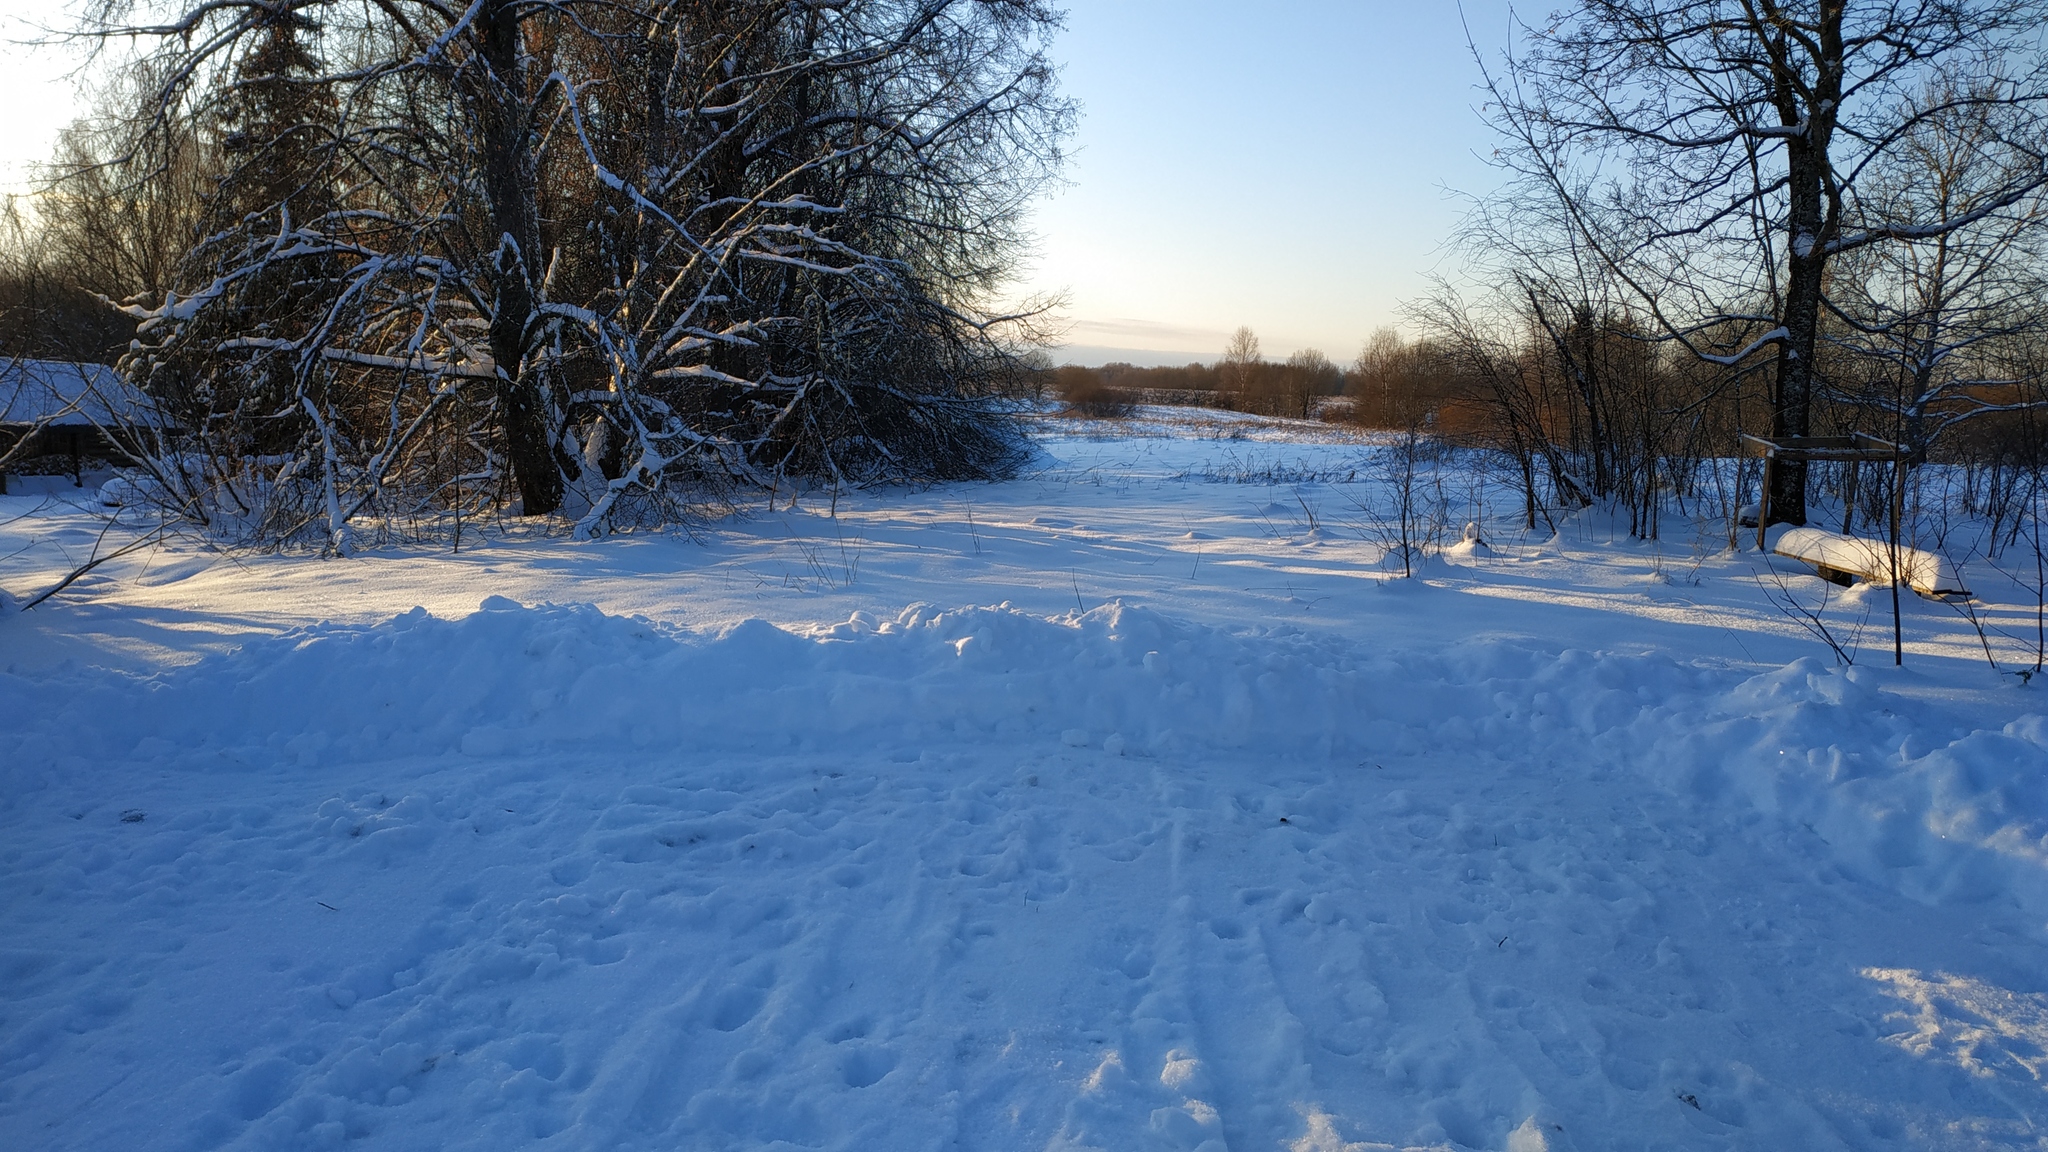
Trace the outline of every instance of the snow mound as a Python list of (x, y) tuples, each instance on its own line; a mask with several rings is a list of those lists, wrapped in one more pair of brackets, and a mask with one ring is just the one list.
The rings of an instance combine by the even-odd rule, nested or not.
[(1725, 694), (1689, 741), (1676, 732), (1665, 738), (1656, 763), (1667, 783), (1711, 795), (1727, 791), (1746, 798), (1754, 807), (1820, 833), (1850, 870), (1929, 904), (1972, 904), (2005, 897), (2037, 910), (2048, 909), (2048, 722), (2039, 714), (2024, 715), (1996, 730), (1965, 730), (1944, 744), (1936, 742), (1933, 718), (1881, 689), (1881, 675), (1860, 668), (1834, 669), (1808, 658), (1750, 679)]
[(604, 614), (588, 605), (523, 607), (494, 596), (468, 617), (441, 620), (419, 608), (376, 625), (316, 624), (148, 679), (118, 678), (99, 670), (36, 681), (0, 676), (0, 698), (17, 717), (16, 738), (57, 730), (86, 757), (151, 758), (174, 750), (203, 761), (224, 749), (269, 752), (300, 763), (459, 751), (490, 757), (562, 746), (769, 748), (849, 741), (1061, 740), (1078, 731), (1093, 745), (1118, 732), (1133, 751), (1256, 746), (1277, 756), (1324, 755), (1361, 748), (1378, 676), (1393, 668), (1325, 639), (1283, 634), (1246, 638), (1114, 603), (1083, 615), (1039, 618), (1002, 606), (941, 611), (917, 604), (883, 620), (859, 611), (840, 624), (798, 634), (755, 619), (704, 632)]
[(996, 743), (1175, 759), (1229, 752), (1278, 761), (1376, 762), (1401, 755), (1448, 767), (1471, 755), (1569, 759), (1646, 775), (1681, 793), (1737, 800), (1819, 830), (1855, 866), (1928, 900), (1983, 899), (2007, 888), (2048, 910), (2048, 743), (2039, 714), (1924, 748), (1926, 723), (1863, 669), (1836, 670), (1806, 659), (1750, 679), (1653, 655), (1539, 650), (1501, 642), (1392, 653), (1284, 628), (1241, 634), (1115, 602), (1084, 614), (1037, 616), (1003, 605), (942, 610), (916, 603), (887, 618), (858, 611), (839, 624), (795, 632), (755, 619), (701, 632), (575, 605), (524, 606), (494, 595), (466, 618), (440, 619), (418, 608), (376, 625), (317, 624), (143, 679), (93, 669), (37, 679), (0, 675), (0, 708), (13, 719), (0, 741), (1, 781), (18, 795), (64, 765), (126, 760), (212, 771), (458, 754), (479, 758), (574, 752), (897, 750), (912, 760), (927, 748)]

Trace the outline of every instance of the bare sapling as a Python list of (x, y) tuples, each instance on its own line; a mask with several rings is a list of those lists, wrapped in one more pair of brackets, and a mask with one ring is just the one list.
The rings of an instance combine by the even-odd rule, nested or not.
[(1439, 448), (1434, 438), (1423, 432), (1419, 424), (1412, 423), (1378, 455), (1378, 479), (1383, 495), (1366, 503), (1353, 499), (1354, 506), (1367, 515), (1368, 533), (1382, 545), (1385, 563), (1399, 557), (1401, 578), (1411, 578), (1420, 559), (1440, 547), (1449, 523), (1449, 505), (1439, 476), (1423, 474), (1426, 467), (1434, 463)]
[[(1846, 667), (1854, 665), (1869, 610), (1867, 604), (1864, 616), (1846, 638), (1839, 636), (1825, 616), (1831, 599), (1833, 584), (1815, 576), (1814, 581), (1820, 586), (1819, 602), (1811, 607), (1803, 603), (1785, 575), (1769, 565), (1767, 560), (1763, 570), (1752, 567), (1753, 578), (1772, 606), (1829, 649), (1838, 666)], [(1764, 572), (1769, 572), (1769, 582), (1765, 580)]]

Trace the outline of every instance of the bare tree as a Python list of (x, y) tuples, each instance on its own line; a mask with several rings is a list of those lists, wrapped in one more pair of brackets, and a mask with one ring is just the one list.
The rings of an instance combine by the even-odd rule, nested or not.
[(1385, 423), (1389, 426), (1396, 408), (1396, 396), (1404, 371), (1408, 348), (1399, 331), (1391, 326), (1381, 326), (1370, 335), (1354, 361), (1347, 386), (1359, 408), (1354, 413), (1362, 423), (1377, 424)]
[(182, 120), (156, 125), (137, 117), (140, 106), (153, 104), (160, 82), (146, 67), (112, 77), (96, 96), (97, 114), (67, 126), (60, 134), (55, 155), (42, 169), (32, 236), (24, 238), (40, 256), (43, 264), (76, 288), (119, 300), (159, 297), (176, 286), (185, 253), (197, 237), (206, 190), (218, 172), (195, 126)]
[(1342, 373), (1319, 349), (1309, 348), (1300, 350), (1290, 355), (1277, 375), (1274, 404), (1280, 414), (1305, 419), (1315, 415), (1318, 397), (1336, 394), (1342, 387)]
[(2048, 199), (2040, 189), (2015, 201), (2008, 194), (2039, 161), (2001, 143), (2015, 132), (2010, 109), (1996, 102), (1964, 103), (1943, 87), (1921, 97), (1948, 110), (1914, 124), (1897, 149), (1879, 158), (1859, 208), (1882, 220), (1925, 217), (1971, 220), (1962, 228), (1848, 252), (1832, 278), (1827, 303), (1832, 314), (1826, 333), (1834, 345), (1870, 366), (1864, 389), (1842, 388), (1850, 402), (1875, 407), (1908, 443), (1931, 446), (1949, 429), (1972, 419), (2015, 411), (2034, 401), (2024, 386), (2032, 370), (2030, 351), (2048, 329), (2048, 247)]
[(1257, 334), (1248, 326), (1240, 326), (1234, 332), (1227, 343), (1218, 365), (1219, 372), (1218, 389), (1234, 397), (1244, 397), (1253, 387), (1255, 375), (1264, 363)]
[(1539, 475), (1548, 481), (1549, 494), (1570, 507), (1584, 507), (1592, 501), (1581, 471), (1553, 429), (1553, 376), (1544, 357), (1530, 354), (1527, 326), (1519, 315), (1504, 308), (1478, 308), (1469, 304), (1451, 285), (1440, 283), (1432, 295), (1408, 309), (1415, 322), (1431, 335), (1445, 364), (1487, 400), (1496, 419), (1488, 431), (1492, 445), (1511, 456), (1524, 498), (1526, 525), (1533, 529), (1548, 503), (1539, 487)]
[[(775, 484), (803, 476), (844, 483), (988, 473), (1017, 458), (1016, 441), (989, 398), (1026, 368), (1014, 353), (1029, 327), (986, 308), (1013, 269), (1021, 204), (1056, 169), (1071, 116), (1042, 52), (1057, 15), (1036, 0), (731, 0), (711, 4), (396, 0), (357, 7), (306, 0), (221, 0), (165, 7), (154, 22), (109, 3), (92, 34), (154, 38), (152, 136), (200, 125), (224, 159), (219, 190), (208, 199), (219, 228), (187, 255), (180, 284), (133, 311), (141, 332), (129, 370), (158, 396), (213, 387), (190, 374), (268, 381), (229, 391), (285, 400), (299, 444), (250, 486), (272, 504), (269, 532), (294, 531), (305, 494), (337, 547), (363, 509), (428, 508), (506, 483), (528, 516), (570, 510), (588, 533), (679, 479)], [(166, 484), (213, 491), (220, 478), (168, 477)]]
[(0, 207), (0, 358), (46, 358), (109, 364), (130, 339), (134, 326), (104, 304), (101, 298), (80, 282), (69, 254), (51, 243), (47, 228), (32, 224), (19, 199), (11, 197)]
[[(1547, 205), (1579, 251), (1617, 276), (1658, 333), (1713, 363), (1736, 366), (1772, 352), (1771, 433), (1784, 437), (1811, 432), (1831, 271), (1838, 259), (1861, 249), (1952, 234), (2027, 199), (2048, 179), (2040, 140), (2048, 76), (2034, 42), (2048, 5), (2034, 0), (1581, 0), (1550, 23), (1523, 28), (1524, 51), (1486, 81), (1495, 118), (1506, 138), (1501, 161), (1519, 177), (1508, 196)], [(1885, 158), (1903, 150), (1925, 127), (1968, 108), (2002, 109), (1998, 170), (2007, 175), (1967, 206), (1924, 201), (1883, 203), (1869, 193)], [(1804, 523), (1807, 479), (1803, 466), (1775, 470), (1774, 517)]]

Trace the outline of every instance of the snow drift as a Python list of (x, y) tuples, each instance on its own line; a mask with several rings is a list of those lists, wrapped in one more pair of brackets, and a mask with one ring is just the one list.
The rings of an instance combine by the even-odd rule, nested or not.
[(1052, 618), (1000, 606), (939, 609), (920, 603), (882, 620), (860, 611), (839, 625), (795, 633), (756, 619), (708, 632), (605, 614), (587, 605), (525, 607), (495, 596), (466, 618), (440, 619), (419, 608), (374, 626), (319, 624), (149, 677), (117, 677), (98, 670), (32, 680), (0, 675), (0, 706), (14, 720), (0, 741), (9, 791), (17, 795), (56, 763), (159, 762), (198, 772), (459, 752), (476, 758), (617, 749), (750, 750), (889, 749), (914, 759), (922, 749), (988, 741), (1092, 747), (1171, 760), (1231, 751), (1275, 759), (1356, 762), (1402, 755), (1437, 760), (1446, 772), (1464, 755), (1568, 758), (1641, 774), (1709, 801), (1729, 792), (1762, 810), (1815, 826), (1871, 876), (1894, 874), (1926, 898), (1985, 897), (2009, 884), (2030, 901), (2048, 899), (2048, 720), (2035, 713), (1934, 746), (1921, 708), (1882, 689), (1883, 674), (1804, 660), (1754, 678), (1650, 656), (1477, 642), (1434, 651), (1385, 652), (1283, 628), (1245, 635), (1120, 604)]

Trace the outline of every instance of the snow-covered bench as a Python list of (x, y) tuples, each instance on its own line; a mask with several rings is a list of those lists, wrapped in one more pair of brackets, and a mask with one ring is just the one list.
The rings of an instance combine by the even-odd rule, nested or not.
[[(1774, 539), (1773, 552), (1814, 566), (1822, 577), (1843, 582), (1851, 576), (1877, 583), (1890, 583), (1893, 571), (1890, 546), (1885, 542), (1809, 528), (1787, 528)], [(1925, 596), (1968, 595), (1958, 574), (1945, 558), (1936, 553), (1904, 546), (1898, 548), (1898, 576), (1913, 590)]]

